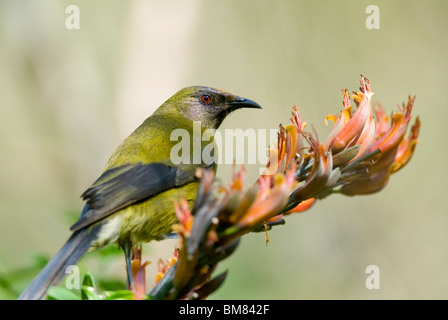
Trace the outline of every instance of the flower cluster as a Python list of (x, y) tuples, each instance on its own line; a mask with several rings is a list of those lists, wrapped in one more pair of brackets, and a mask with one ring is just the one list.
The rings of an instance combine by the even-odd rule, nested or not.
[[(296, 180), (301, 183), (292, 191), (288, 204), (283, 211), (287, 213), (305, 211), (317, 199), (323, 198), (334, 192), (350, 195), (370, 194), (380, 191), (387, 185), (390, 175), (396, 172), (407, 164), (413, 155), (418, 139), (420, 124), (418, 116), (407, 138), (406, 133), (411, 120), (411, 114), (415, 98), (409, 97), (408, 102), (400, 107), (389, 118), (381, 105), (376, 105), (373, 115), (371, 106), (373, 93), (368, 80), (362, 76), (360, 91), (350, 96), (347, 90), (343, 90), (343, 109), (339, 115), (327, 115), (326, 121), (330, 120), (334, 121), (333, 128), (324, 143), (320, 143), (318, 139), (311, 134), (304, 131), (304, 127), (297, 107), (294, 108), (292, 121), (295, 126), (289, 126), (284, 130), (280, 130), (278, 148), (271, 151), (280, 164), (278, 170), (285, 170), (293, 157), (296, 167)], [(350, 97), (358, 107), (354, 112)], [(309, 145), (308, 149), (304, 148), (305, 141)]]

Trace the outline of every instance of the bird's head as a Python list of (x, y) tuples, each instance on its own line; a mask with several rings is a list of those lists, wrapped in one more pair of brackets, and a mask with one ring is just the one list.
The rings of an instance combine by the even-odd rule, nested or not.
[(221, 90), (203, 86), (193, 86), (182, 89), (175, 94), (164, 103), (161, 108), (177, 113), (192, 121), (201, 121), (202, 127), (217, 129), (228, 114), (235, 110), (242, 108), (253, 108), (262, 109), (259, 104), (251, 100), (237, 96)]

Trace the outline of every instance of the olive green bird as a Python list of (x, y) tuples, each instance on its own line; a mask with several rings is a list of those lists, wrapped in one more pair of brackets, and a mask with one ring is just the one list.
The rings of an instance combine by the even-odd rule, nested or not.
[[(43, 299), (49, 287), (58, 283), (64, 278), (66, 268), (77, 263), (86, 252), (103, 247), (110, 243), (116, 243), (124, 250), (127, 272), (128, 283), (132, 289), (131, 254), (132, 248), (138, 243), (164, 239), (172, 231), (171, 226), (177, 222), (173, 204), (178, 199), (186, 199), (191, 207), (194, 203), (199, 183), (194, 173), (198, 167), (212, 167), (216, 170), (216, 163), (210, 159), (197, 161), (198, 155), (210, 141), (200, 142), (200, 148), (193, 148), (193, 121), (200, 121), (201, 134), (208, 129), (217, 129), (229, 113), (239, 108), (262, 108), (256, 102), (215, 89), (201, 86), (183, 88), (166, 101), (148, 118), (122, 143), (111, 157), (103, 173), (81, 196), (86, 202), (79, 219), (71, 228), (72, 235), (61, 249), (48, 263), (18, 299)], [(190, 138), (190, 153), (186, 150), (182, 150), (182, 161), (172, 161), (172, 149), (179, 141), (171, 138), (171, 134), (174, 129), (185, 129)]]

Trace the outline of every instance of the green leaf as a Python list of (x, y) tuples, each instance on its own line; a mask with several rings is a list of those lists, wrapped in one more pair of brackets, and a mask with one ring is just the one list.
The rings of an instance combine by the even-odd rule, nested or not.
[(84, 300), (101, 300), (100, 296), (99, 296), (95, 290), (95, 288), (90, 286), (83, 286), (81, 289), (81, 299)]
[(110, 292), (106, 292), (107, 295), (105, 299), (103, 300), (132, 300), (134, 296), (132, 292), (133, 291), (125, 290), (117, 290), (119, 291)]
[(95, 283), (93, 277), (90, 273), (86, 273), (83, 279), (82, 285), (88, 287), (93, 287), (94, 289), (96, 288)]
[(48, 292), (47, 299), (48, 300), (80, 300), (80, 297), (77, 295), (72, 291), (62, 287), (51, 287)]

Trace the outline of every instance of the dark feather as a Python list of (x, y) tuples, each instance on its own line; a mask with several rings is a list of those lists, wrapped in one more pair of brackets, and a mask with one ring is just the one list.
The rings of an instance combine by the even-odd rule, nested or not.
[(160, 163), (154, 163), (146, 164), (138, 163), (133, 165), (127, 165), (105, 171), (93, 185), (83, 193), (82, 197), (87, 203), (89, 210), (83, 212), (80, 218), (70, 229), (74, 231), (78, 230), (95, 222), (100, 220), (109, 215), (134, 203), (141, 201), (159, 193), (174, 187), (178, 187), (195, 180), (195, 170), (182, 170), (176, 167), (170, 166)]

